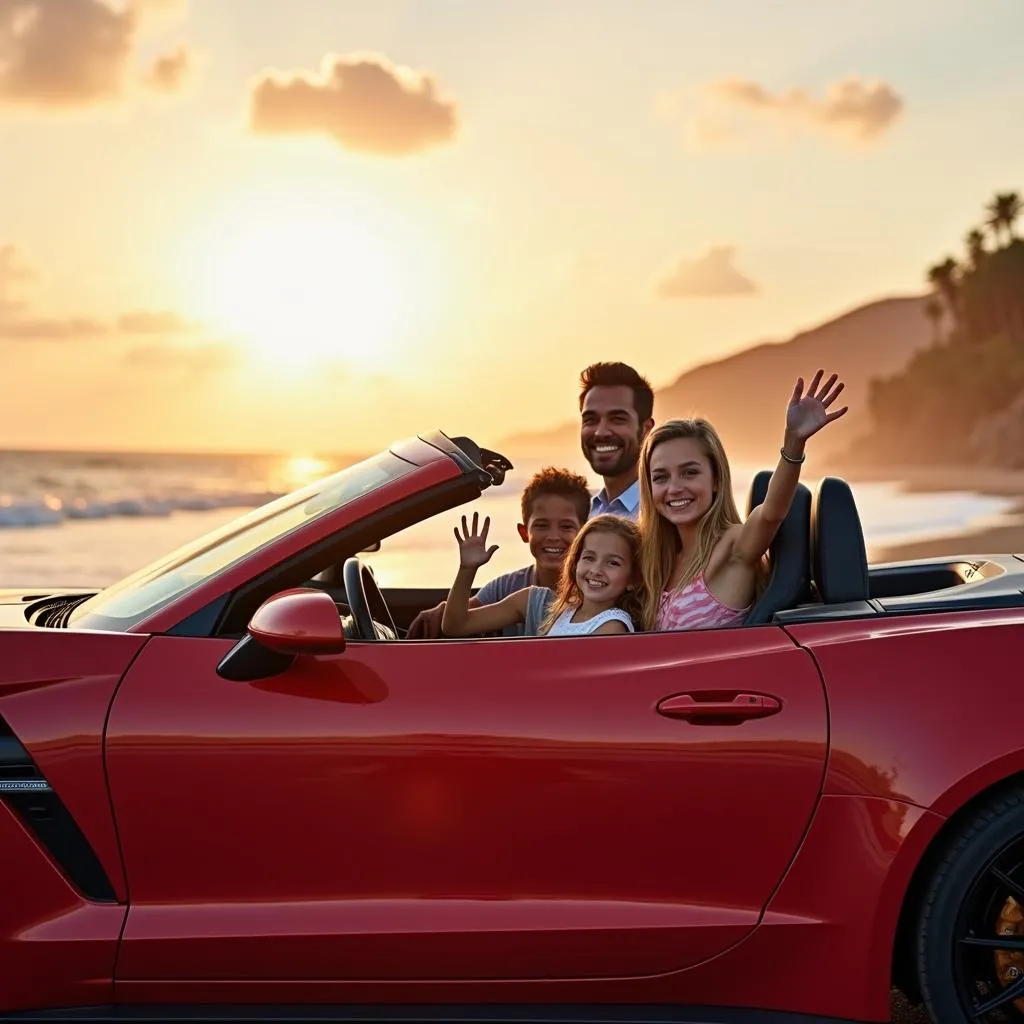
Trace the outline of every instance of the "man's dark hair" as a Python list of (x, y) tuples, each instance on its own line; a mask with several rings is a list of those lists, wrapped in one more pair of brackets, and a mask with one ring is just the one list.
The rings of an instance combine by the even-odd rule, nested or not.
[(590, 389), (597, 386), (608, 387), (625, 386), (632, 389), (634, 398), (634, 407), (641, 425), (653, 416), (654, 393), (650, 383), (632, 367), (622, 362), (599, 362), (590, 365), (581, 373), (579, 402), (581, 410), (586, 396)]
[(587, 520), (590, 513), (591, 499), (587, 480), (579, 474), (566, 469), (546, 467), (535, 474), (530, 480), (522, 493), (521, 501), (522, 523), (528, 525), (534, 501), (545, 495), (555, 495), (565, 498), (573, 503), (581, 524)]

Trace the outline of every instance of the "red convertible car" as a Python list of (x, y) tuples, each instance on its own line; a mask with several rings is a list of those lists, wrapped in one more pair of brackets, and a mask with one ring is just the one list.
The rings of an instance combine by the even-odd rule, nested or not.
[[(941, 1022), (1010, 1021), (1024, 1014), (1024, 728), (1013, 714), (1024, 642), (1024, 555), (999, 555), (869, 566), (852, 491), (837, 477), (800, 491), (772, 549), (770, 583), (744, 628), (599, 637), (405, 640), (405, 626), (443, 591), (381, 591), (359, 552), (500, 485), (510, 463), (469, 440), (436, 433), (414, 438), (262, 508), (101, 592), (4, 592), (0, 597), (0, 1019), (220, 1019), (714, 1021), (841, 1019), (887, 1021), (894, 986)], [(767, 473), (756, 477), (749, 503), (763, 499)]]

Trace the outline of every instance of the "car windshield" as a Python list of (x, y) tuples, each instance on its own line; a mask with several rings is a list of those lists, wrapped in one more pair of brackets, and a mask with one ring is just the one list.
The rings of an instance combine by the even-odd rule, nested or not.
[(70, 617), (69, 625), (77, 628), (124, 629), (254, 552), (307, 523), (347, 504), (382, 485), (415, 470), (416, 466), (387, 451), (348, 467), (301, 490), (290, 493), (244, 515), (184, 546), (105, 589), (79, 606)]

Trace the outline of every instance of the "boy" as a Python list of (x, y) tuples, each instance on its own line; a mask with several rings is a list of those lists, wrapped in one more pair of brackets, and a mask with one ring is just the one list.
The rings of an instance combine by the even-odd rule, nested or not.
[[(469, 605), (474, 607), (499, 601), (509, 594), (528, 586), (556, 588), (565, 556), (576, 534), (589, 516), (591, 499), (586, 479), (580, 475), (565, 469), (547, 467), (533, 476), (524, 490), (521, 499), (522, 520), (518, 526), (519, 536), (529, 547), (533, 563), (498, 577), (481, 587)], [(437, 606), (419, 613), (410, 626), (408, 633), (410, 640), (440, 637), (444, 602)], [(512, 636), (533, 635), (536, 623), (520, 624), (503, 629), (502, 635)]]

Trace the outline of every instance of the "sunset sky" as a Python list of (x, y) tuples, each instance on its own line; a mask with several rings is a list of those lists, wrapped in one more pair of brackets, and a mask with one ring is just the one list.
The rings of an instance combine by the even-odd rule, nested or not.
[(877, 297), (921, 292), (927, 265), (959, 251), (992, 193), (1024, 187), (1022, 0), (772, 0), (191, 0), (0, 0), (0, 393), (0, 445), (7, 447), (355, 451), (433, 426), (488, 441), (573, 416), (578, 370), (594, 359), (627, 359), (661, 386), (689, 367), (768, 338), (780, 339)]

